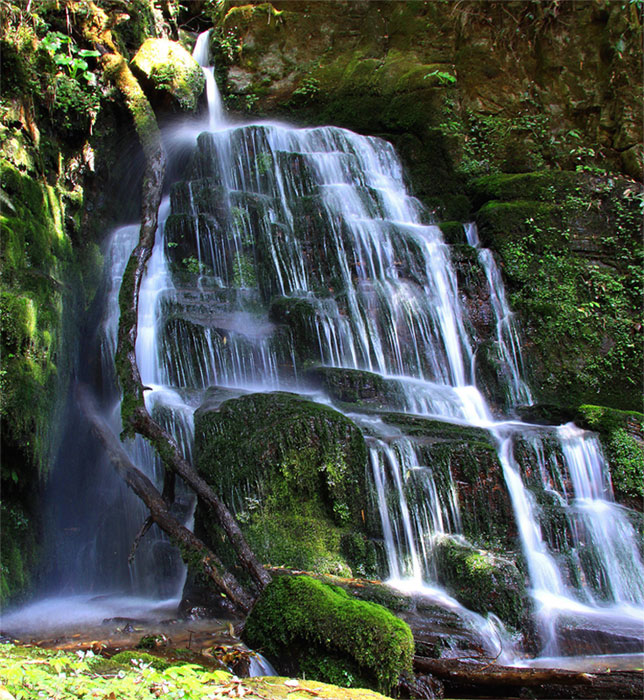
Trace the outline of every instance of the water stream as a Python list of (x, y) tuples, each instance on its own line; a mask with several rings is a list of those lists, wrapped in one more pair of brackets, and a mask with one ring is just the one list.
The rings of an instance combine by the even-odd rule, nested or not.
[[(486, 430), (497, 451), (527, 567), (543, 653), (558, 655), (562, 624), (612, 632), (619, 629), (640, 638), (644, 621), (644, 572), (633, 527), (623, 509), (614, 503), (608, 469), (595, 436), (570, 425), (550, 428), (497, 419), (474, 380), (476, 338), (461, 303), (449, 247), (421, 204), (406, 191), (400, 160), (389, 142), (334, 127), (300, 129), (278, 123), (228, 124), (208, 58), (208, 35), (202, 34), (194, 52), (206, 75), (208, 111), (203, 123), (165, 135), (168, 140), (198, 138), (186, 180), (175, 184), (161, 208), (158, 238), (141, 291), (137, 356), (149, 410), (170, 427), (189, 457), (193, 434), (192, 414), (209, 386), (218, 385), (242, 390), (309, 389), (299, 377), (295, 338), (269, 318), (267, 303), (277, 297), (289, 308), (304, 310), (308, 355), (322, 365), (375, 372), (392, 387), (390, 410)], [(350, 415), (369, 424), (369, 473), (377, 500), (391, 580), (398, 587), (436, 597), (459, 611), (487, 638), (491, 655), (503, 644), (496, 620), (468, 612), (436, 584), (435, 542), (441, 537), (463, 537), (459, 485), (450, 473), (440, 478), (410, 437), (373, 417)], [(490, 251), (481, 248), (474, 225), (464, 228), (486, 278), (495, 325), (495, 344), (510, 406), (528, 403), (533, 399), (523, 375), (519, 330), (509, 309), (500, 273)], [(104, 364), (113, 363), (117, 314), (115, 290), (137, 227), (127, 227), (114, 234), (112, 279), (104, 325)], [(129, 572), (131, 591), (149, 591), (148, 569), (163, 538), (158, 532), (137, 555), (137, 567)], [(546, 534), (544, 510), (537, 497), (544, 492), (557, 507), (563, 523), (565, 553)], [(159, 465), (146, 446), (138, 441), (129, 449), (137, 464), (154, 476)], [(181, 594), (182, 566), (168, 561), (165, 598)], [(187, 493), (178, 499), (189, 523), (193, 503)], [(114, 547), (126, 552), (133, 538), (130, 531)]]

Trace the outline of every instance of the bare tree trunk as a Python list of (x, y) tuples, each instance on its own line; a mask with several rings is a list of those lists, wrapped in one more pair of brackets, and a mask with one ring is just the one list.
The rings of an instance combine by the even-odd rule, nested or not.
[(150, 520), (157, 524), (179, 548), (186, 563), (196, 564), (218, 590), (225, 594), (241, 612), (248, 612), (252, 605), (252, 601), (232, 574), (227, 571), (213, 552), (197, 537), (171, 514), (169, 505), (147, 476), (140, 471), (131, 461), (117, 438), (99, 414), (91, 397), (85, 389), (78, 388), (77, 396), (94, 434), (101, 444), (114, 467), (127, 484), (145, 504), (150, 513)]
[(139, 240), (129, 259), (123, 277), (119, 294), (120, 315), (116, 367), (123, 394), (121, 411), (125, 437), (131, 437), (137, 433), (148, 439), (158, 452), (165, 467), (181, 476), (211, 510), (228, 537), (240, 560), (261, 590), (272, 579), (249, 547), (234, 517), (210, 487), (184, 458), (175, 440), (149, 415), (144, 402), (144, 391), (136, 359), (135, 349), (138, 330), (137, 320), (140, 287), (154, 244), (165, 169), (165, 156), (155, 115), (146, 97), (124, 58), (115, 47), (110, 30), (110, 18), (90, 0), (89, 5), (91, 13), (84, 26), (85, 36), (102, 51), (101, 61), (105, 73), (118, 87), (134, 120), (136, 130), (144, 152), (146, 163), (142, 189), (142, 207)]

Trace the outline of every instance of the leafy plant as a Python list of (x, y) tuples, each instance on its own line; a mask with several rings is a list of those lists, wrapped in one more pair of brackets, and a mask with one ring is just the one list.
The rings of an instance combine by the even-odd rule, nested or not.
[(183, 259), (182, 262), (186, 271), (190, 274), (195, 275), (203, 275), (207, 269), (206, 265), (193, 256)]
[(72, 38), (60, 32), (49, 32), (42, 41), (42, 45), (52, 56), (56, 65), (60, 66), (66, 69), (70, 78), (75, 79), (82, 79), (91, 84), (95, 84), (95, 76), (89, 69), (89, 65), (85, 59), (100, 56), (99, 52), (95, 50), (80, 49), (72, 42)]
[(305, 98), (309, 98), (317, 94), (320, 90), (320, 84), (318, 80), (308, 76), (303, 78), (299, 86), (294, 90), (293, 95), (294, 97)]
[(212, 30), (211, 38), (211, 42), (213, 50), (224, 63), (228, 64), (233, 63), (235, 59), (241, 55), (243, 45), (241, 40), (236, 35), (234, 31), (230, 30), (226, 32), (220, 29)]
[(457, 82), (457, 80), (455, 76), (445, 71), (434, 70), (424, 76), (424, 79), (436, 78), (439, 84), (443, 86), (451, 85)]
[(268, 152), (262, 152), (257, 155), (256, 159), (256, 163), (257, 169), (260, 175), (264, 175), (269, 171), (272, 166), (273, 160), (272, 155)]

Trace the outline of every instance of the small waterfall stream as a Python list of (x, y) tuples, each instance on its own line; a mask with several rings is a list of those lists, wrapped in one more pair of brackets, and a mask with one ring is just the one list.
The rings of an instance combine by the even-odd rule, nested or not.
[[(334, 127), (299, 129), (276, 123), (228, 124), (208, 58), (208, 34), (200, 35), (194, 53), (206, 76), (208, 108), (186, 181), (175, 184), (160, 210), (159, 236), (141, 289), (137, 357), (150, 411), (169, 426), (189, 456), (193, 437), (192, 414), (210, 385), (226, 386), (240, 391), (281, 389), (311, 391), (298, 374), (296, 339), (320, 365), (375, 372), (391, 387), (390, 410), (473, 429), (484, 429), (496, 450), (512, 505), (533, 594), (544, 653), (557, 654), (560, 619), (600, 629), (621, 625), (640, 637), (644, 613), (644, 571), (632, 525), (612, 497), (608, 470), (595, 437), (571, 425), (549, 428), (496, 419), (474, 381), (475, 341), (461, 303), (448, 245), (426, 211), (404, 188), (402, 165), (390, 143)], [(381, 521), (391, 580), (402, 588), (423, 591), (460, 610), (464, 609), (437, 586), (433, 544), (440, 537), (463, 537), (458, 484), (449, 470), (440, 476), (409, 436), (373, 417), (349, 415), (369, 424), (369, 468)], [(523, 374), (519, 335), (492, 252), (481, 248), (474, 225), (464, 229), (486, 278), (495, 324), (496, 346), (511, 406), (532, 402)], [(543, 512), (520, 456), (530, 453), (532, 477), (560, 509), (569, 545), (566, 562), (544, 533)], [(113, 362), (117, 316), (115, 293), (109, 292), (105, 326), (105, 365)], [(276, 322), (276, 303), (302, 313), (305, 332), (297, 339)], [(488, 636), (491, 650), (500, 648), (497, 623), (470, 612), (471, 623)], [(137, 439), (130, 454), (154, 474), (155, 459)], [(136, 226), (115, 233), (115, 250), (135, 244)], [(181, 567), (175, 562), (172, 569), (172, 595), (181, 589)], [(114, 291), (126, 257), (113, 255)], [(193, 503), (185, 493), (179, 499), (188, 522)], [(184, 128), (168, 138), (188, 138)]]

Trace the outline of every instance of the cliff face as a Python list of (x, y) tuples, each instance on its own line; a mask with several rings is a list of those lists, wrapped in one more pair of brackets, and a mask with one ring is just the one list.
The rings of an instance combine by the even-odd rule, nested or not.
[(414, 192), (433, 210), (453, 244), (466, 242), (450, 220), (477, 220), (485, 241), (501, 259), (513, 306), (521, 315), (531, 379), (540, 402), (605, 403), (624, 408), (640, 407), (641, 323), (638, 312), (641, 284), (640, 210), (642, 159), (641, 19), (633, 4), (610, 2), (474, 2), (297, 2), (246, 4), (233, 2), (218, 11), (212, 43), (229, 106), (243, 112), (276, 116), (310, 124), (333, 124), (391, 139), (405, 162)]
[[(266, 115), (308, 124), (333, 124), (391, 139), (406, 164), (414, 193), (433, 210), (453, 248), (461, 275), (470, 274), (462, 228), (449, 222), (476, 219), (485, 244), (496, 250), (514, 306), (521, 316), (530, 371), (539, 400), (563, 404), (598, 403), (630, 409), (639, 407), (641, 373), (641, 250), (640, 221), (642, 150), (641, 19), (633, 2), (278, 2), (257, 4), (195, 2), (180, 11), (178, 2), (165, 3), (165, 17), (145, 0), (132, 0), (129, 16), (100, 1), (111, 14), (121, 53), (131, 59), (148, 37), (178, 36), (177, 22), (192, 30), (214, 26), (211, 42), (228, 108), (247, 116)], [(138, 217), (139, 153), (130, 119), (113, 87), (100, 77), (93, 46), (82, 41), (80, 3), (68, 2), (38, 5), (19, 1), (5, 4), (1, 28), (3, 71), (0, 140), (2, 176), (1, 296), (2, 330), (2, 600), (24, 586), (35, 555), (40, 488), (54, 453), (57, 418), (79, 359), (79, 335), (87, 328), (103, 265), (99, 248), (109, 223)], [(485, 304), (474, 287), (467, 305)], [(484, 326), (476, 330), (482, 347), (488, 339)], [(158, 99), (159, 110), (169, 110), (170, 101)]]

